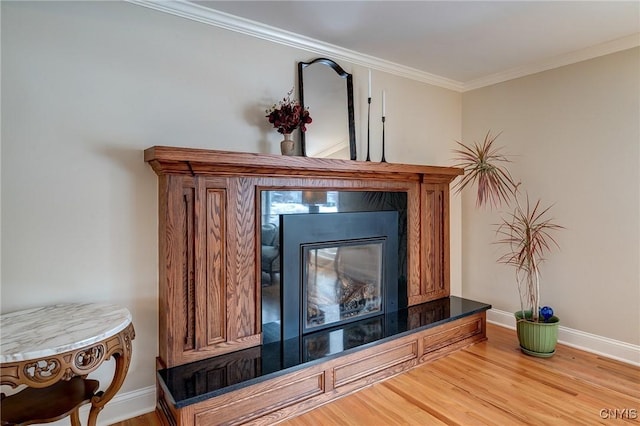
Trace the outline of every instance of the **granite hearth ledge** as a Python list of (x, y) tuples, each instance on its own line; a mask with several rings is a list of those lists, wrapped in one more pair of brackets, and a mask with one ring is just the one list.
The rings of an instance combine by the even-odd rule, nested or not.
[(476, 314), (485, 312), (492, 306), (480, 302), (451, 296), (375, 317), (352, 323), (336, 328), (321, 331), (282, 342), (278, 341), (212, 358), (158, 371), (160, 385), (178, 409), (230, 392), (247, 387), (335, 358), (378, 345), (407, 335), (438, 326)]

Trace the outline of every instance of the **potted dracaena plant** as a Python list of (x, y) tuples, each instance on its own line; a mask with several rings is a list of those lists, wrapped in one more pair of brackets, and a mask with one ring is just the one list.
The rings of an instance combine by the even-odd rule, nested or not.
[(528, 194), (522, 195), (520, 191), (520, 184), (515, 182), (506, 166), (510, 161), (494, 143), (500, 133), (493, 137), (489, 131), (482, 142), (469, 145), (458, 142), (459, 149), (454, 150), (456, 166), (464, 169), (465, 173), (454, 187), (458, 193), (469, 185), (477, 185), (476, 202), (477, 207), (489, 205), (493, 208), (500, 208), (503, 204), (510, 208), (510, 212), (501, 214), (501, 222), (496, 225), (497, 243), (505, 247), (505, 252), (497, 261), (514, 267), (517, 287), (520, 298), (520, 310), (515, 313), (517, 334), (523, 352), (530, 355), (542, 357), (552, 356), (555, 352), (559, 321), (549, 306), (540, 307), (540, 267), (551, 250), (559, 247), (552, 234), (563, 227), (554, 223), (548, 216), (550, 207), (543, 208), (539, 199), (534, 203), (530, 201)]

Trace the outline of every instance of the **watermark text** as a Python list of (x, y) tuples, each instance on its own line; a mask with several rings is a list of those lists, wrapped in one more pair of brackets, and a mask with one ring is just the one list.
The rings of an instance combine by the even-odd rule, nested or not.
[(629, 408), (604, 408), (599, 411), (600, 418), (605, 419), (623, 419), (634, 420), (639, 418), (638, 411), (637, 409)]

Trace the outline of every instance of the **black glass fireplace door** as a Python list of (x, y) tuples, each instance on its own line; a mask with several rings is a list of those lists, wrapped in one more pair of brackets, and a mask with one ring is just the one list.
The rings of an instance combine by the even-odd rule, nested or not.
[(398, 310), (397, 242), (398, 228), (398, 213), (393, 211), (346, 213), (286, 215), (280, 217), (282, 259), (281, 324), (283, 341), (306, 333)]
[(302, 245), (303, 262), (302, 273), (302, 334), (347, 320), (359, 319), (383, 313), (382, 273), (385, 238), (364, 239), (338, 243)]

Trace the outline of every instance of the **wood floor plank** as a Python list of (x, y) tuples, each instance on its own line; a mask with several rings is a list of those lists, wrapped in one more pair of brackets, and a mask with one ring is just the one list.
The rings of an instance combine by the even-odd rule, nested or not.
[(424, 370), (390, 381), (386, 385), (407, 397), (411, 396), (416, 404), (419, 404), (429, 410), (437, 410), (440, 417), (453, 424), (529, 424), (527, 418), (518, 412), (505, 408), (508, 404), (508, 398), (497, 394), (488, 394), (489, 390), (479, 387), (471, 390), (468, 386), (453, 381), (434, 373), (433, 369)]
[[(418, 405), (413, 403), (413, 401), (384, 386), (380, 386), (374, 385), (367, 394), (356, 393), (353, 399), (358, 401), (367, 408), (372, 422), (382, 422), (386, 424), (408, 425), (415, 424), (443, 425), (447, 423), (440, 420), (437, 416), (433, 416), (431, 412), (424, 410)], [(353, 408), (349, 412), (353, 412)]]
[(162, 424), (155, 412), (152, 412), (147, 414), (139, 416), (116, 423), (111, 426), (162, 426)]
[[(583, 402), (589, 406), (609, 406), (613, 404), (624, 404), (631, 405), (639, 399), (629, 395), (634, 393), (631, 388), (635, 387), (630, 382), (627, 388), (630, 392), (623, 393), (608, 387), (604, 387), (596, 381), (591, 382), (579, 377), (575, 377), (571, 372), (561, 372), (547, 364), (536, 363), (532, 365), (523, 365), (517, 366), (508, 364), (504, 359), (501, 363), (497, 363), (492, 359), (481, 359), (485, 362), (484, 367), (485, 371), (495, 371), (506, 376), (508, 371), (512, 376), (513, 380), (520, 380), (530, 385), (563, 398), (574, 398), (577, 403)], [(457, 360), (461, 366), (466, 365), (472, 368), (477, 364), (478, 358), (471, 352), (465, 352)]]
[(562, 345), (558, 346), (557, 352), (553, 357), (546, 359), (523, 356), (516, 345), (511, 342), (512, 350), (507, 350), (508, 343), (498, 344), (493, 337), (490, 345), (476, 345), (466, 349), (465, 353), (474, 355), (483, 362), (502, 366), (528, 378), (540, 378), (543, 373), (561, 387), (567, 388), (567, 380), (577, 385), (581, 383), (601, 389), (605, 393), (610, 394), (618, 398), (622, 396), (629, 396), (636, 400), (640, 399), (640, 369), (619, 361), (609, 359)]
[[(411, 379), (407, 378), (407, 382), (391, 382), (386, 385), (411, 401), (416, 405), (438, 417), (442, 421), (448, 424), (463, 425), (471, 424), (478, 425), (490, 424), (494, 421), (499, 421), (503, 424), (523, 423), (527, 418), (519, 418), (511, 413), (503, 411), (498, 411), (483, 400), (475, 398), (463, 389), (456, 387), (446, 387), (451, 385), (446, 382), (441, 382), (437, 377), (431, 377), (429, 381), (423, 382), (411, 383)], [(486, 416), (485, 411), (489, 411), (491, 416)], [(416, 389), (417, 383), (422, 384)], [(412, 385), (407, 388), (403, 385)], [(411, 388), (416, 388), (413, 392)]]
[[(450, 382), (472, 394), (476, 398), (485, 401), (495, 409), (524, 417), (538, 424), (553, 424), (558, 422), (587, 421), (591, 416), (587, 411), (588, 406), (580, 403), (576, 393), (568, 391), (557, 386), (549, 386), (545, 383), (535, 378), (527, 378), (502, 367), (489, 364), (485, 365), (480, 369), (470, 362), (466, 354), (460, 353), (456, 358), (447, 363), (440, 363), (431, 369), (430, 373)], [(566, 407), (558, 407), (558, 401), (564, 401), (572, 400), (572, 404)], [(487, 411), (486, 416), (492, 416), (491, 411)], [(583, 412), (586, 418), (582, 418)]]
[[(487, 324), (488, 341), (477, 344), (379, 383), (281, 423), (288, 426), (434, 425), (640, 425), (640, 368), (635, 366), (558, 344), (557, 353), (549, 359), (534, 358), (521, 353), (514, 330)], [(113, 426), (156, 426), (160, 424), (154, 412), (144, 416), (119, 423)], [(610, 417), (615, 411), (618, 418)], [(602, 414), (602, 410), (612, 410)]]

